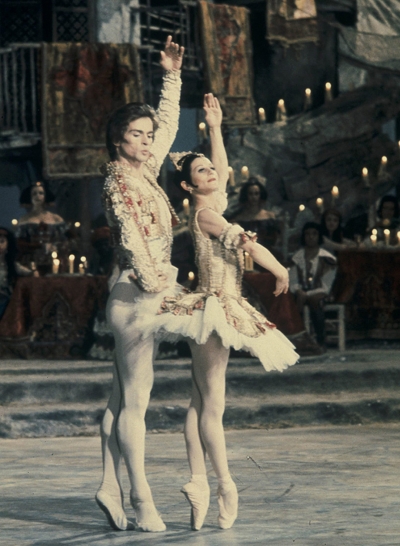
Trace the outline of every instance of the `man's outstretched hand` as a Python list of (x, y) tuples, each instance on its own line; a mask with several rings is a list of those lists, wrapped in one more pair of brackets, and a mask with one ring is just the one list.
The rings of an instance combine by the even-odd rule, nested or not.
[(181, 47), (177, 44), (172, 41), (172, 37), (170, 34), (167, 38), (165, 46), (164, 51), (161, 51), (161, 57), (160, 64), (164, 70), (171, 70), (176, 71), (181, 69), (183, 56), (184, 52), (184, 47)]

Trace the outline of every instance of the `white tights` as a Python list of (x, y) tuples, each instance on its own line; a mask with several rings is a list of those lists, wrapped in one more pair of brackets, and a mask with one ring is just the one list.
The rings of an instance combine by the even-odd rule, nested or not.
[(225, 395), (226, 371), (229, 355), (229, 350), (224, 348), (218, 336), (212, 335), (204, 345), (200, 345), (190, 342), (193, 362), (192, 367), (192, 396), (185, 424), (185, 438), (189, 464), (192, 475), (206, 474), (205, 458), (206, 452), (218, 479), (223, 480), (228, 478), (229, 474), (223, 425), (223, 416), (225, 408)]
[[(145, 416), (153, 383), (154, 339), (150, 337), (140, 341), (132, 323), (132, 315), (135, 305), (134, 300), (138, 295), (136, 287), (131, 283), (120, 282), (115, 285), (110, 295), (107, 307), (108, 321), (114, 334), (116, 347), (116, 358), (112, 391), (103, 420), (101, 429), (103, 460), (103, 479), (100, 488), (114, 498), (119, 497), (122, 506), (122, 490), (120, 482), (120, 467), (121, 453), (125, 461), (131, 486), (131, 497), (137, 512), (141, 510), (137, 506), (147, 506), (151, 512), (155, 511), (151, 491), (145, 475)], [(136, 518), (142, 520), (147, 517), (139, 513)]]

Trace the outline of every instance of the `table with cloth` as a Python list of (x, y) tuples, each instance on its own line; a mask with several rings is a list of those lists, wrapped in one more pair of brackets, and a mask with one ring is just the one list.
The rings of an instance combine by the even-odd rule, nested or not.
[(370, 338), (379, 339), (400, 339), (400, 252), (391, 250), (350, 250), (338, 252), (338, 271), (333, 291), (335, 302), (346, 304), (346, 337), (353, 340)]
[(0, 322), (0, 357), (51, 358), (61, 358), (82, 357), (90, 346), (94, 316), (99, 310), (104, 309), (108, 295), (107, 276), (75, 275), (50, 275), (42, 277), (20, 277), (17, 281), (9, 304)]

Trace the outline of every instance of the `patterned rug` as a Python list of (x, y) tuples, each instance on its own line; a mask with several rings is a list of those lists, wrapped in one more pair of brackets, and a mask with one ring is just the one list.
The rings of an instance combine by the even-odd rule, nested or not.
[(91, 44), (45, 43), (42, 50), (43, 68), (42, 103), (42, 121), (44, 173), (47, 178), (80, 178), (84, 176), (99, 176), (99, 166), (109, 159), (105, 145), (105, 127), (110, 113), (127, 102), (143, 101), (142, 80), (139, 57), (135, 46), (128, 44)]
[(227, 5), (216, 5), (200, 0), (200, 11), (205, 73), (209, 91), (215, 94), (219, 99), (224, 112), (224, 123), (233, 126), (243, 126), (255, 124), (255, 108), (253, 98), (252, 48), (248, 12), (246, 8)]

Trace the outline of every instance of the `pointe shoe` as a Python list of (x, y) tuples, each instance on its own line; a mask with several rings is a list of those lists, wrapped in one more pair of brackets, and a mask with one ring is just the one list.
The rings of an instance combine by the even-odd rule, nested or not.
[[(232, 480), (231, 484), (224, 486), (219, 485), (217, 493), (218, 499), (219, 511), (218, 522), (220, 529), (227, 529), (231, 528), (233, 524), (237, 517), (238, 511), (238, 495), (236, 485)], [(230, 507), (228, 512), (227, 507)]]
[(166, 526), (163, 521), (156, 509), (156, 508), (152, 500), (150, 501), (142, 501), (138, 499), (135, 499), (131, 496), (130, 498), (132, 507), (135, 511), (136, 517), (136, 530), (144, 532), (163, 532), (166, 530)]
[(185, 496), (191, 506), (191, 528), (196, 531), (200, 530), (203, 525), (208, 510), (210, 499), (210, 489), (207, 482), (202, 486), (192, 481), (182, 487), (181, 491)]
[(111, 527), (115, 530), (120, 531), (124, 531), (128, 529), (130, 525), (125, 514), (122, 503), (122, 499), (120, 504), (109, 494), (103, 490), (99, 489), (96, 494), (95, 497), (96, 502), (101, 510), (104, 512)]

